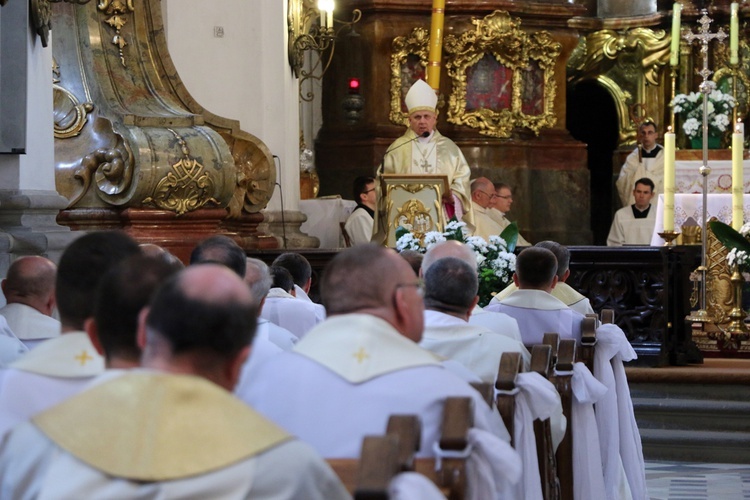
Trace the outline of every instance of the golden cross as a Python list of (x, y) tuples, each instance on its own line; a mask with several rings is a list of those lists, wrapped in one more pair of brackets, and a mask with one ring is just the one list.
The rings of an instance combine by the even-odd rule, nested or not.
[(353, 354), (353, 355), (357, 360), (360, 365), (364, 360), (365, 359), (370, 357), (362, 347), (360, 347), (358, 351)]
[(74, 360), (75, 359), (79, 361), (81, 366), (84, 366), (89, 360), (93, 360), (94, 358), (88, 355), (87, 351), (84, 349), (80, 355), (74, 356)]

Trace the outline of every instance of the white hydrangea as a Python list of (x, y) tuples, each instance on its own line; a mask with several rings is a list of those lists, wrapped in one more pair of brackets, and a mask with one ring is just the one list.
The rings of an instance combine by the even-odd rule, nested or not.
[(721, 131), (726, 131), (730, 123), (728, 116), (724, 114), (719, 114), (714, 117), (712, 124)]
[(467, 238), (466, 243), (473, 251), (484, 254), (488, 251), (487, 243), (482, 237), (476, 236), (471, 236)]
[(399, 238), (396, 243), (396, 248), (398, 252), (406, 250), (412, 250), (422, 252), (423, 250), (418, 239), (411, 233), (406, 233)]
[(447, 225), (446, 228), (446, 232), (451, 231), (451, 232), (456, 230), (460, 228), (463, 231), (466, 227), (466, 223), (462, 221), (455, 220), (451, 220)]
[(683, 129), (688, 137), (694, 137), (698, 135), (698, 132), (701, 128), (701, 124), (696, 118), (690, 118), (683, 123)]
[(729, 251), (727, 258), (727, 263), (731, 266), (737, 265), (740, 266), (746, 265), (750, 263), (750, 256), (747, 252), (734, 248)]
[(475, 253), (475, 255), (477, 266), (481, 266), (486, 260), (486, 257), (478, 253)]
[(424, 239), (424, 245), (426, 250), (428, 250), (438, 243), (446, 241), (445, 237), (442, 233), (435, 231), (430, 231), (425, 234)]
[(489, 238), (489, 244), (494, 245), (498, 248), (505, 249), (507, 249), (507, 243), (503, 238), (498, 235), (491, 235)]
[(742, 236), (747, 237), (749, 234), (750, 236), (750, 223), (745, 223), (740, 229), (739, 231)]

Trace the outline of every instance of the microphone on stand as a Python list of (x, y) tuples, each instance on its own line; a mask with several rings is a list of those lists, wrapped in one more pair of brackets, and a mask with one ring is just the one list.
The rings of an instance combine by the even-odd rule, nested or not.
[(430, 132), (426, 131), (420, 135), (393, 148), (386, 151), (384, 154), (380, 164), (376, 172), (376, 177), (380, 176), (383, 172), (384, 162), (386, 156), (393, 151), (394, 151), (421, 138), (426, 138), (430, 136)]

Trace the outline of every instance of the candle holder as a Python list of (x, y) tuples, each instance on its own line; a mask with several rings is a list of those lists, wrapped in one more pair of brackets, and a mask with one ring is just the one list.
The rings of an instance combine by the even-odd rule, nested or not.
[(676, 246), (675, 239), (681, 234), (673, 230), (668, 230), (670, 231), (665, 230), (665, 231), (657, 233), (661, 238), (665, 240), (664, 246)]
[(745, 340), (750, 332), (744, 322), (746, 315), (742, 308), (742, 287), (745, 281), (736, 263), (730, 267), (732, 273), (730, 279), (733, 291), (732, 298), (732, 308), (728, 316), (731, 321), (724, 331), (733, 335), (740, 335), (744, 336), (741, 340)]

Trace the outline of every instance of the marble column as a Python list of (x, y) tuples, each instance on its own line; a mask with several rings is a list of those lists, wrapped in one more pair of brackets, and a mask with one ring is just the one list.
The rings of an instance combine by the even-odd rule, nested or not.
[[(21, 27), (16, 34), (19, 38), (18, 50), (0, 52), (2, 63), (25, 71), (25, 78), (21, 78), (26, 89), (17, 94), (24, 101), (25, 113), (20, 113), (18, 127), (25, 127), (25, 152), (21, 154), (1, 154), (0, 160), (0, 276), (5, 276), (10, 263), (17, 257), (28, 255), (43, 255), (57, 262), (64, 248), (81, 233), (75, 233), (56, 223), (56, 216), (67, 204), (67, 200), (58, 194), (55, 188), (52, 90), (52, 63), (51, 48), (42, 46), (41, 40), (30, 29), (28, 2), (9, 2), (0, 8), (0, 29), (6, 28), (11, 21), (15, 28)], [(6, 97), (17, 90), (6, 86), (0, 89)]]

